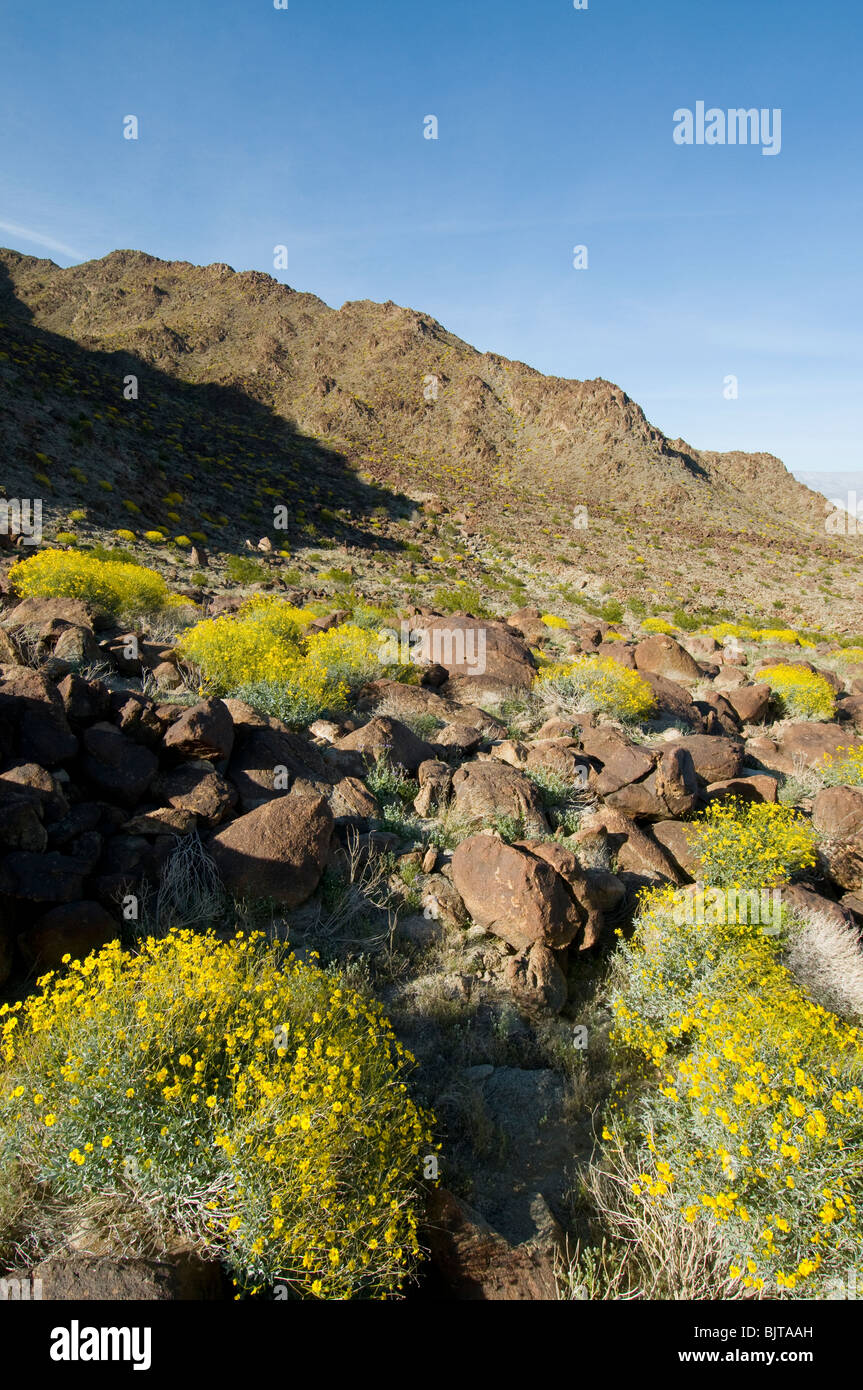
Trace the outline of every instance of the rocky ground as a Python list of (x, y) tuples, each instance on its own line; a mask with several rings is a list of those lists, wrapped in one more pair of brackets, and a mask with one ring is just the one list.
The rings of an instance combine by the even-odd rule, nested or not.
[[(686, 835), (687, 818), (711, 802), (730, 797), (798, 805), (821, 837), (818, 864), (785, 891), (789, 900), (863, 926), (863, 790), (820, 786), (812, 770), (837, 749), (863, 748), (863, 668), (838, 664), (830, 643), (780, 658), (825, 675), (837, 698), (831, 722), (778, 720), (758, 667), (776, 659), (775, 648), (722, 647), (711, 636), (645, 635), (633, 623), (573, 622), (550, 628), (530, 606), (493, 621), (406, 606), (398, 615), (411, 629), (483, 627), (487, 641), (486, 671), (428, 665), (413, 685), (384, 678), (366, 686), (347, 713), (320, 718), (301, 734), (239, 700), (201, 697), (164, 623), (130, 632), (105, 627), (81, 599), (18, 599), (1, 579), (0, 664), (0, 992), (11, 1000), (64, 958), (175, 921), (254, 925), (340, 963), (381, 1000), (417, 1060), (417, 1090), (439, 1118), (442, 1185), (430, 1194), (426, 1238), (431, 1255), (420, 1297), (519, 1299), (556, 1296), (556, 1280), (584, 1226), (578, 1176), (594, 1151), (594, 1109), (609, 1091), (602, 975), (618, 931), (628, 932), (637, 893), (646, 884), (691, 884), (697, 868)], [(640, 673), (654, 691), (657, 709), (639, 729), (532, 696), (538, 653), (598, 653)], [(47, 1297), (97, 1297), (129, 1279), (154, 1297), (223, 1297), (214, 1272), (118, 1261), (85, 1243), (43, 1269)], [(201, 585), (193, 596), (199, 613), (231, 610), (242, 596)], [(334, 627), (348, 617), (335, 591), (320, 626)]]

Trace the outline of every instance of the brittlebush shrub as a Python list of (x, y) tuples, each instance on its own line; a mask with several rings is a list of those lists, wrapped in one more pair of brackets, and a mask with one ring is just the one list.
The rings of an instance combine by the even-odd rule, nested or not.
[(184, 634), (178, 648), (182, 656), (199, 668), (213, 693), (230, 693), (297, 727), (314, 718), (321, 710), (345, 708), (350, 692), (383, 674), (386, 665), (378, 635), (353, 625), (344, 625), (319, 634), (306, 632), (315, 615), (271, 596), (256, 596), (243, 605), (236, 616), (226, 615), (199, 623)]
[[(603, 1135), (612, 1199), (604, 1216), (608, 1230), (621, 1232), (645, 1221), (679, 1231), (692, 1252), (709, 1252), (711, 1267), (705, 1273), (714, 1297), (836, 1297), (853, 1272), (863, 1278), (858, 1210), (863, 1182), (859, 1151), (863, 1122), (863, 1034), (804, 996), (782, 963), (781, 946), (755, 927), (731, 921), (708, 928), (674, 913), (675, 889), (660, 889), (644, 898), (634, 939), (621, 945), (612, 1000), (615, 1024), (612, 1036), (620, 1067), (641, 1073), (612, 1098)], [(654, 1269), (645, 1282), (663, 1277)]]
[(59, 975), (46, 975), (26, 1002), (0, 1007), (0, 1176), (19, 1163), (72, 1223), (81, 1205), (101, 1207), (116, 1229), (134, 1227), (134, 1208), (147, 1228), (190, 1241), (204, 1256), (223, 1260), (241, 1289), (254, 1290), (282, 1280), (299, 1296), (324, 1298), (381, 1297), (396, 1293), (417, 1259), (417, 1185), (422, 1156), (430, 1150), (429, 1121), (411, 1100), (405, 1080), (414, 1061), (401, 1047), (377, 1004), (364, 999), (313, 963), (302, 963), (258, 935), (221, 942), (214, 935), (175, 931), (131, 954), (115, 942)]
[(15, 564), (10, 571), (10, 583), (22, 597), (68, 597), (81, 599), (91, 604), (98, 612), (114, 617), (161, 611), (168, 599), (168, 590), (164, 580), (157, 572), (134, 563), (103, 559), (82, 552), (47, 549)]
[(550, 689), (580, 710), (603, 712), (626, 722), (636, 722), (649, 716), (655, 707), (653, 692), (648, 684), (637, 672), (622, 666), (610, 658), (582, 656), (570, 662), (542, 662), (535, 685)]
[(863, 786), (863, 746), (848, 748), (837, 748), (835, 754), (826, 754), (816, 769), (825, 785)]
[(833, 689), (823, 676), (800, 667), (779, 664), (760, 669), (757, 674), (758, 680), (769, 684), (775, 700), (784, 716), (803, 719), (822, 720), (831, 720), (835, 712), (835, 701)]
[(690, 847), (700, 862), (698, 878), (710, 886), (752, 889), (771, 888), (787, 880), (791, 875), (815, 864), (815, 836), (810, 822), (792, 808), (779, 804), (745, 802), (739, 798), (730, 798), (712, 804), (686, 828)]

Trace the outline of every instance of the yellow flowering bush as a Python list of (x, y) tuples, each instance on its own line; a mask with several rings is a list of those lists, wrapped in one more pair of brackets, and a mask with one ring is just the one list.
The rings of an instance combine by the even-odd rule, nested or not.
[(835, 655), (836, 659), (843, 663), (852, 664), (863, 664), (863, 647), (849, 647), (830, 655)]
[[(237, 615), (204, 620), (184, 633), (178, 648), (183, 657), (197, 666), (214, 691), (233, 694), (293, 725), (303, 724), (327, 707), (334, 710), (345, 706), (349, 691), (382, 674), (384, 669), (383, 650), (377, 634), (349, 623), (322, 633), (306, 633), (315, 615), (272, 596), (257, 595), (243, 604)], [(395, 679), (403, 672), (399, 667), (390, 671)]]
[(831, 720), (835, 712), (834, 693), (829, 683), (823, 676), (800, 667), (778, 664), (760, 669), (757, 673), (757, 679), (769, 684), (783, 714), (791, 717), (819, 720)]
[(754, 643), (778, 643), (803, 647), (813, 647), (813, 643), (804, 639), (791, 629), (760, 629), (747, 625), (742, 625), (729, 622), (723, 622), (706, 628), (705, 632), (719, 642), (724, 642), (727, 637)]
[(566, 700), (572, 701), (582, 710), (593, 710), (603, 712), (628, 722), (636, 721), (648, 717), (655, 705), (653, 693), (649, 685), (638, 672), (622, 666), (612, 659), (586, 655), (564, 662), (541, 661), (535, 685), (552, 689)]
[(58, 975), (48, 974), (26, 1001), (0, 1007), (0, 1173), (18, 1161), (74, 1219), (76, 1204), (101, 1200), (107, 1210), (139, 1209), (159, 1232), (185, 1235), (201, 1253), (224, 1261), (241, 1289), (255, 1290), (279, 1280), (301, 1298), (385, 1297), (398, 1291), (417, 1257), (417, 1187), (422, 1157), (430, 1150), (429, 1118), (414, 1105), (405, 1082), (414, 1060), (400, 1046), (378, 1005), (342, 986), (335, 974), (296, 959), (256, 934), (227, 941), (185, 930), (145, 942), (138, 954), (126, 953), (117, 941)]
[(546, 626), (553, 629), (568, 629), (569, 625), (566, 620), (553, 614), (542, 614), (541, 619), (542, 623)]
[(615, 1020), (612, 1040), (622, 1066), (640, 1065), (640, 1075), (615, 1096), (603, 1134), (612, 1171), (628, 1153), (627, 1173), (636, 1172), (621, 1201), (672, 1215), (681, 1228), (705, 1226), (701, 1248), (713, 1251), (728, 1296), (827, 1297), (853, 1273), (863, 1278), (858, 1209), (863, 1181), (859, 1150), (863, 1124), (863, 1034), (803, 995), (783, 965), (778, 946), (756, 927), (731, 921), (706, 928), (674, 914), (675, 889), (666, 887), (645, 895), (635, 937), (621, 946), (612, 1004)]
[(754, 889), (771, 888), (787, 880), (792, 874), (815, 865), (815, 835), (810, 822), (791, 807), (778, 804), (747, 802), (734, 797), (711, 803), (690, 825), (687, 832), (692, 850), (700, 859), (699, 879), (712, 886)]
[(641, 625), (643, 630), (652, 633), (657, 633), (667, 635), (673, 635), (677, 630), (673, 625), (665, 620), (658, 618), (652, 617), (644, 620)]
[(863, 745), (851, 748), (837, 748), (834, 756), (826, 753), (817, 769), (825, 785), (863, 786)]
[(82, 599), (92, 604), (97, 611), (116, 617), (123, 613), (131, 615), (162, 610), (169, 593), (164, 579), (155, 571), (133, 563), (100, 559), (82, 552), (46, 549), (16, 563), (10, 570), (10, 583), (22, 597), (70, 597)]

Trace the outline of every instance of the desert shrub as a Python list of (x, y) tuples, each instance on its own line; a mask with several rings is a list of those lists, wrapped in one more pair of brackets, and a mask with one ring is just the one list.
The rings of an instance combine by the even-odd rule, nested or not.
[(569, 625), (566, 620), (553, 614), (546, 613), (541, 616), (541, 620), (545, 626), (554, 629), (568, 629)]
[(69, 521), (76, 524), (87, 520), (87, 512), (83, 509), (75, 509), (69, 513)]
[(407, 775), (402, 768), (394, 766), (387, 758), (379, 757), (368, 773), (365, 780), (370, 790), (383, 801), (396, 799), (402, 802), (412, 803), (419, 791), (418, 783)]
[(795, 718), (819, 720), (830, 720), (835, 712), (834, 692), (825, 677), (804, 668), (779, 664), (762, 668), (757, 673), (758, 679), (769, 684), (774, 697), (783, 715)]
[(257, 596), (244, 604), (237, 615), (204, 620), (185, 633), (178, 645), (182, 657), (197, 666), (215, 693), (231, 693), (298, 728), (322, 710), (344, 708), (349, 694), (387, 670), (393, 676), (402, 670), (385, 666), (383, 645), (375, 634), (348, 624), (322, 633), (307, 634), (306, 630), (314, 615), (274, 597)]
[(313, 615), (273, 598), (256, 597), (243, 604), (236, 616), (226, 615), (201, 621), (183, 636), (180, 651), (184, 658), (199, 667), (208, 681), (221, 693), (249, 682), (286, 679), (293, 671), (299, 654), (299, 640)]
[(819, 776), (820, 782), (825, 785), (863, 786), (863, 747), (858, 746), (854, 748), (837, 748), (835, 755), (826, 754), (815, 770)]
[(406, 1080), (411, 1063), (378, 1006), (344, 987), (334, 974), (298, 960), (255, 935), (228, 941), (184, 930), (144, 943), (139, 954), (125, 953), (116, 941), (59, 976), (47, 975), (26, 1002), (0, 1007), (0, 1171), (24, 1161), (34, 1183), (48, 1188), (52, 1203), (66, 1206), (70, 1228), (78, 1208), (99, 1203), (116, 1231), (126, 1217), (187, 1241), (206, 1256), (223, 1260), (242, 1289), (256, 1289), (283, 1280), (296, 1295), (322, 1298), (383, 1297), (397, 1292), (417, 1256), (416, 1186), (420, 1156), (430, 1148), (428, 1121), (408, 1096)]
[(636, 721), (648, 717), (655, 705), (653, 693), (647, 682), (637, 672), (624, 667), (609, 658), (582, 656), (568, 662), (548, 662), (541, 666), (534, 686), (553, 693), (579, 710), (604, 712), (627, 722)]
[(685, 632), (694, 632), (699, 628), (699, 623), (698, 619), (690, 615), (684, 609), (676, 609), (673, 615), (676, 626), (681, 630)]
[(757, 643), (778, 643), (803, 647), (811, 647), (813, 643), (791, 629), (760, 629), (752, 626), (725, 621), (706, 628), (705, 632), (719, 642), (723, 642), (728, 638)]
[(641, 625), (643, 630), (652, 633), (658, 633), (668, 635), (672, 635), (678, 630), (666, 620), (654, 617), (644, 619)]
[(144, 539), (145, 539), (152, 544), (157, 545), (165, 544), (166, 540), (166, 536), (161, 532), (157, 530), (149, 530), (144, 533)]
[(261, 581), (265, 577), (263, 566), (258, 562), (246, 556), (230, 555), (226, 563), (226, 574), (229, 582), (241, 585), (246, 585)]
[(786, 965), (807, 997), (842, 1017), (856, 1023), (863, 1022), (863, 952), (858, 928), (849, 922), (827, 912), (814, 912), (797, 915), (790, 923), (784, 958)]
[(832, 654), (839, 662), (853, 664), (863, 664), (863, 647), (849, 647)]
[(815, 862), (815, 836), (810, 822), (790, 807), (777, 804), (745, 802), (737, 797), (711, 803), (691, 824), (687, 832), (692, 850), (700, 859), (699, 878), (705, 883), (716, 887), (771, 888), (786, 880), (794, 873), (813, 866)]
[(757, 928), (731, 920), (708, 929), (674, 912), (675, 889), (654, 890), (643, 900), (635, 937), (621, 944), (612, 999), (615, 1024), (612, 1039), (627, 1080), (612, 1101), (603, 1135), (609, 1172), (619, 1175), (624, 1154), (633, 1179), (605, 1215), (608, 1226), (626, 1225), (626, 1208), (633, 1200), (670, 1229), (688, 1229), (711, 1252), (717, 1296), (824, 1297), (853, 1270), (863, 1276), (857, 1211), (863, 1180), (856, 1156), (863, 1117), (863, 1092), (859, 1085), (863, 1054), (860, 1032), (805, 997), (782, 962), (778, 945)]
[(134, 531), (124, 528), (120, 528), (114, 533), (118, 538), (128, 543), (133, 543), (136, 539)]
[(440, 586), (434, 590), (431, 601), (434, 608), (442, 614), (459, 613), (467, 613), (476, 616), (483, 616), (487, 613), (481, 591), (475, 586), (465, 583), (457, 582), (450, 588)]
[(47, 549), (15, 564), (10, 571), (10, 581), (17, 592), (25, 597), (75, 597), (89, 602), (99, 611), (115, 617), (121, 614), (136, 614), (161, 610), (169, 594), (164, 579), (154, 571), (136, 564), (114, 559), (103, 559), (94, 554)]
[(60, 530), (55, 534), (55, 540), (62, 545), (74, 546), (77, 540), (76, 534), (70, 531)]
[(174, 537), (174, 545), (181, 549), (187, 549), (191, 548), (192, 543), (188, 536), (182, 534)]

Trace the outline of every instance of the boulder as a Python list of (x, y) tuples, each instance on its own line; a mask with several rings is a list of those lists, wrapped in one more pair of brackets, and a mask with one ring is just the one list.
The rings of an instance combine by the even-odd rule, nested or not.
[(792, 764), (808, 768), (812, 768), (823, 762), (826, 756), (834, 756), (841, 750), (863, 747), (863, 740), (851, 735), (846, 727), (835, 723), (798, 722), (784, 727), (781, 733), (781, 751)]
[(504, 764), (491, 761), (471, 763), (457, 770), (453, 776), (452, 782), (455, 810), (469, 824), (479, 826), (492, 825), (497, 817), (508, 817), (521, 822), (529, 833), (544, 833), (548, 828), (541, 796), (533, 782), (522, 773)]
[(70, 760), (78, 750), (78, 741), (69, 726), (62, 699), (54, 685), (41, 673), (26, 667), (5, 668), (0, 685), (0, 716), (7, 716), (15, 726), (19, 753), (21, 757), (49, 767)]
[(44, 915), (18, 936), (18, 947), (26, 963), (41, 970), (56, 970), (61, 967), (63, 955), (71, 955), (73, 959), (82, 959), (91, 952), (99, 949), (119, 936), (120, 930), (119, 924), (103, 906), (93, 901), (80, 900), (62, 904)]
[(318, 748), (276, 720), (269, 720), (262, 725), (244, 724), (239, 727), (227, 774), (229, 780), (238, 793), (240, 806), (243, 811), (250, 811), (270, 801), (281, 798), (286, 790), (298, 781), (315, 783), (322, 787), (334, 780)]
[(168, 729), (164, 737), (164, 744), (181, 758), (218, 762), (229, 758), (234, 745), (234, 727), (230, 712), (225, 702), (218, 699), (212, 699), (195, 705), (185, 711)]
[(397, 720), (386, 716), (376, 716), (358, 730), (338, 739), (334, 745), (337, 750), (360, 752), (369, 763), (381, 759), (410, 773), (416, 772), (422, 762), (434, 758), (435, 749), (427, 742), (417, 737), (408, 726)]
[[(464, 614), (415, 618), (412, 622), (413, 633), (421, 632), (419, 658), (423, 664), (443, 666), (449, 673), (450, 680), (491, 680), (507, 688), (531, 688), (536, 674), (536, 664), (525, 641), (506, 623), (477, 619)], [(412, 633), (412, 642), (417, 640)]]
[(588, 916), (553, 865), (524, 846), (509, 845), (494, 836), (476, 835), (462, 842), (454, 852), (452, 861), (453, 883), (474, 922), (500, 937), (519, 951), (535, 942), (554, 949), (569, 945), (582, 932)]
[(583, 731), (581, 737), (582, 750), (585, 754), (600, 765), (600, 771), (590, 778), (598, 794), (605, 796), (632, 782), (636, 782), (650, 773), (654, 765), (654, 756), (613, 728), (598, 728)]
[(708, 784), (735, 777), (740, 773), (743, 763), (744, 745), (741, 741), (724, 736), (700, 734), (670, 741), (665, 749), (682, 748), (690, 755), (696, 775), (701, 782)]
[(750, 802), (764, 802), (774, 804), (778, 801), (778, 782), (776, 778), (766, 774), (757, 774), (750, 776), (744, 776), (722, 780), (708, 785), (706, 791), (706, 798), (708, 802), (720, 800), (735, 799)]
[(762, 723), (768, 712), (771, 696), (770, 686), (765, 683), (754, 685), (741, 685), (734, 689), (729, 689), (726, 697), (742, 724)]
[(669, 678), (646, 671), (640, 671), (641, 676), (650, 687), (654, 697), (659, 718), (667, 722), (681, 723), (700, 733), (704, 727), (704, 719), (684, 686)]
[(459, 1301), (554, 1301), (558, 1296), (555, 1268), (556, 1248), (534, 1240), (514, 1245), (487, 1223), (482, 1217), (444, 1188), (435, 1188), (429, 1195), (426, 1221), (422, 1231), (423, 1242), (429, 1248), (433, 1279), (439, 1290), (434, 1296)]
[(539, 942), (535, 942), (507, 961), (505, 969), (505, 980), (517, 1002), (529, 1011), (540, 1010), (559, 1013), (566, 1003), (568, 990), (566, 976), (557, 961), (553, 952)]
[(211, 853), (226, 889), (236, 897), (272, 898), (284, 908), (294, 908), (307, 900), (318, 886), (327, 861), (334, 825), (333, 815), (324, 796), (292, 791), (247, 813), (213, 834), (209, 842)]
[(574, 839), (577, 845), (596, 836), (600, 832), (605, 832), (610, 850), (616, 855), (619, 869), (650, 882), (670, 882), (678, 885), (683, 881), (679, 869), (655, 838), (641, 830), (634, 821), (614, 807), (606, 805), (585, 818)]
[(652, 835), (672, 862), (685, 878), (696, 878), (701, 860), (692, 847), (692, 828), (690, 823), (673, 820), (666, 820), (652, 826), (651, 831)]
[(225, 820), (237, 803), (237, 793), (233, 786), (215, 770), (209, 761), (183, 763), (171, 771), (157, 777), (152, 786), (152, 794), (173, 808), (193, 813), (205, 827), (215, 827)]
[(701, 672), (695, 659), (672, 637), (666, 634), (656, 633), (638, 643), (635, 649), (634, 655), (636, 668), (640, 671), (663, 677), (681, 684), (693, 684), (701, 680)]
[(863, 787), (834, 786), (821, 789), (815, 798), (812, 815), (812, 822), (816, 830), (829, 838), (844, 839), (854, 836), (863, 831)]
[(68, 903), (82, 897), (84, 880), (90, 867), (77, 858), (52, 851), (41, 853), (13, 851), (0, 860), (0, 893), (34, 902)]
[(106, 797), (130, 808), (134, 808), (147, 792), (158, 770), (158, 759), (152, 751), (128, 738), (114, 726), (106, 723), (98, 723), (87, 729), (84, 735), (85, 754), (82, 760), (83, 771), (88, 781)]

